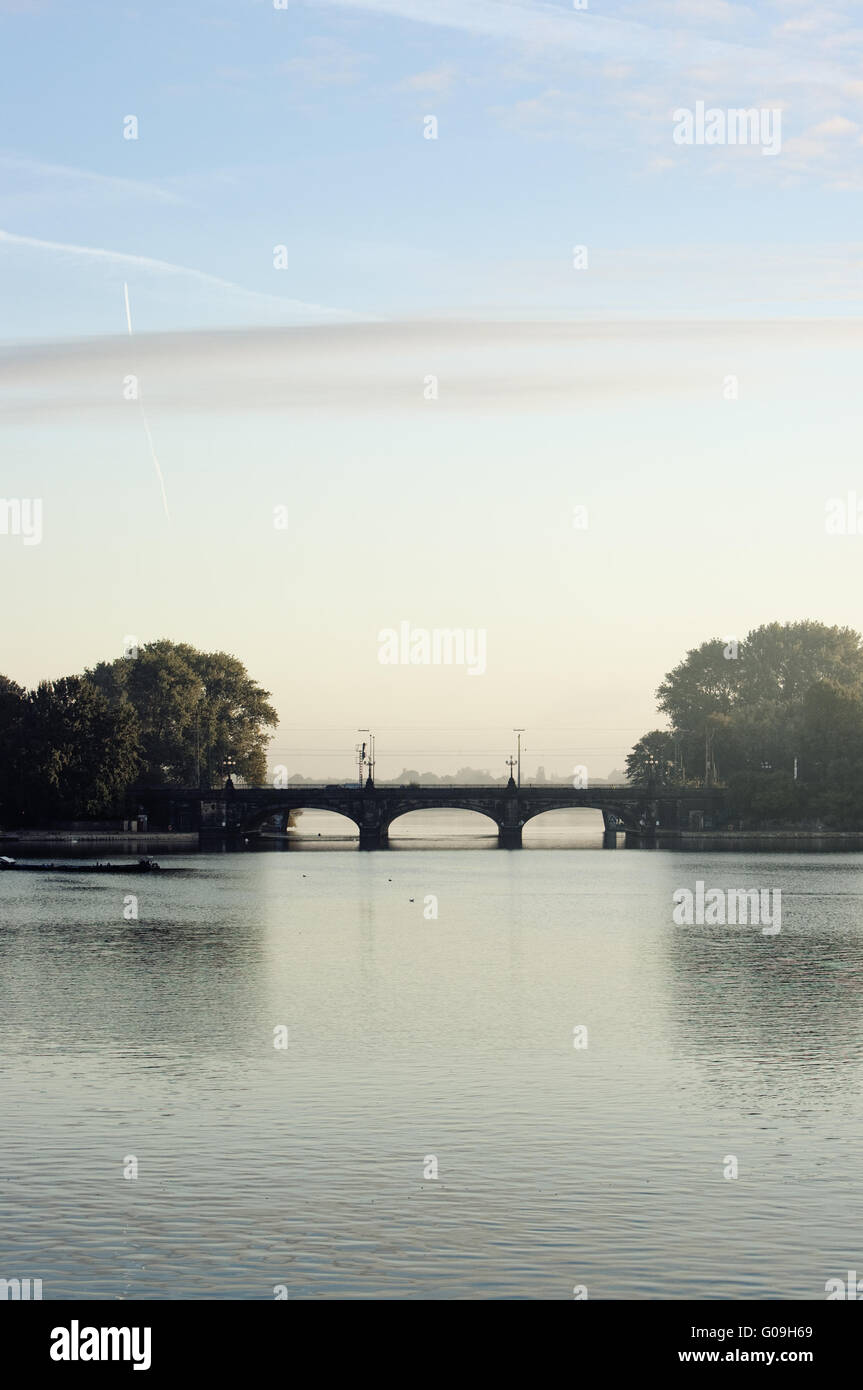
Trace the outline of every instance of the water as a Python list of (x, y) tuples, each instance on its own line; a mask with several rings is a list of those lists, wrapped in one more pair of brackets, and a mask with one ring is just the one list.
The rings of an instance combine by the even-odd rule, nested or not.
[[(122, 879), (0, 874), (0, 1033), (4, 1127), (0, 1173), (0, 1276), (42, 1278), (44, 1298), (272, 1299), (279, 1284), (294, 1298), (570, 1299), (579, 1284), (594, 1298), (822, 1298), (826, 1279), (863, 1267), (860, 1167), (863, 970), (863, 856), (560, 850), (562, 832), (548, 831), (522, 853), (400, 843), (398, 851), (362, 854), (342, 845), (311, 852), (171, 857), (162, 877)], [(709, 886), (782, 888), (782, 934), (771, 938), (752, 928), (674, 927), (670, 895), (702, 878)], [(123, 920), (125, 895), (138, 895), (139, 921)], [(277, 1025), (290, 1030), (287, 1050), (272, 1046)], [(576, 1026), (588, 1027), (587, 1049), (572, 1046)], [(729, 1155), (740, 1165), (736, 1181), (722, 1176)], [(128, 1157), (137, 1158), (138, 1179), (123, 1178)]]

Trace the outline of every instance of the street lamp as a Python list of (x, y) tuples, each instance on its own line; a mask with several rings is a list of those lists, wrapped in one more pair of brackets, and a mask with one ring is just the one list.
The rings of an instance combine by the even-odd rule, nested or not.
[(369, 781), (374, 785), (374, 769), (375, 765), (374, 744), (374, 735), (368, 728), (363, 728), (356, 730), (359, 732), (364, 732), (369, 734), (369, 755), (367, 762), (369, 769)]
[(206, 689), (203, 685), (199, 687), (196, 697), (195, 714), (195, 750), (196, 772), (196, 786), (199, 791), (201, 784), (200, 761), (200, 708), (201, 700), (206, 697)]
[(521, 743), (521, 734), (525, 731), (524, 727), (519, 729), (513, 729), (513, 732), (516, 732), (518, 737), (517, 744), (517, 785), (520, 789), (520, 773)]

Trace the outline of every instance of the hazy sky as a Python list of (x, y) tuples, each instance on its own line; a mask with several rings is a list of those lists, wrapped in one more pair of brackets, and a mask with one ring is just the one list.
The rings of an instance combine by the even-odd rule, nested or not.
[[(131, 7), (0, 0), (0, 450), (0, 497), (43, 501), (42, 543), (0, 533), (4, 672), (26, 684), (120, 654), (126, 634), (233, 650), (274, 697), (282, 718), (271, 758), (298, 772), (347, 773), (358, 725), (376, 728), (381, 776), (409, 767), (446, 771), (466, 763), (502, 772), (512, 725), (526, 725), (526, 767), (608, 773), (654, 716), (654, 686), (691, 645), (769, 620), (811, 617), (858, 626), (862, 536), (825, 534), (826, 501), (863, 488), (858, 442), (863, 164), (863, 32), (854, 6), (685, 0), (646, 5), (390, 0), (273, 6), (272, 0)], [(709, 106), (781, 110), (782, 149), (674, 144), (673, 112), (702, 100)], [(379, 663), (379, 632), (402, 624), (485, 633), (485, 669)], [(574, 269), (573, 247), (586, 246), (587, 267)]]

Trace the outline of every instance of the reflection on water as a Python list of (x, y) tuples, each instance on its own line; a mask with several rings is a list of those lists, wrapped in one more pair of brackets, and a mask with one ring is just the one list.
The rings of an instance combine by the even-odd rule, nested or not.
[[(559, 852), (473, 854), (403, 845), (399, 853), (231, 854), (176, 857), (152, 879), (0, 874), (0, 1042), (4, 1059), (0, 1274), (43, 1278), (45, 1298), (272, 1298), (274, 1284), (287, 1284), (290, 1297), (570, 1298), (577, 1283), (595, 1297), (822, 1297), (826, 1279), (860, 1265), (861, 1005), (863, 998), (863, 856)], [(702, 879), (714, 886), (781, 888), (782, 933), (672, 925), (671, 894)], [(272, 1046), (279, 1024), (290, 1030), (287, 1051)], [(138, 1179), (123, 1179), (126, 1156), (138, 1158)], [(739, 1178), (722, 1177), (728, 1155), (737, 1157)], [(588, 1048), (572, 1046), (577, 1026), (588, 1027)], [(423, 1176), (428, 1156), (437, 1157), (438, 1180)], [(138, 920), (123, 916), (136, 896)]]

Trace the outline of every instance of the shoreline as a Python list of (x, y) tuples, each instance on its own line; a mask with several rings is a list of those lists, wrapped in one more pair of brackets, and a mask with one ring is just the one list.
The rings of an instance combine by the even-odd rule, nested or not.
[(172, 845), (197, 847), (199, 838), (197, 831), (185, 832), (70, 831), (56, 831), (28, 830), (0, 836), (0, 846), (62, 844), (66, 845), (83, 843), (104, 845), (115, 844), (127, 844), (136, 848), (155, 846), (167, 847)]
[[(701, 831), (657, 829), (653, 841), (634, 848), (644, 848), (689, 851), (714, 851), (816, 852), (863, 851), (863, 831), (745, 830), (715, 830)], [(7, 835), (0, 834), (0, 852), (15, 856), (16, 847), (21, 851), (51, 847), (124, 848), (130, 854), (169, 849), (196, 851), (202, 847), (198, 831), (74, 831), (26, 830)], [(250, 851), (321, 846), (327, 843), (348, 843), (356, 837), (346, 835), (273, 837), (248, 846)], [(432, 835), (415, 837), (422, 844), (440, 837)], [(618, 832), (618, 848), (622, 848), (623, 832)], [(409, 842), (401, 841), (400, 848)]]
[(819, 850), (825, 852), (833, 850), (863, 850), (863, 831), (757, 830), (718, 830), (698, 831), (658, 829), (655, 838), (657, 847), (687, 850), (708, 849), (724, 850), (757, 849), (792, 852), (796, 850)]

